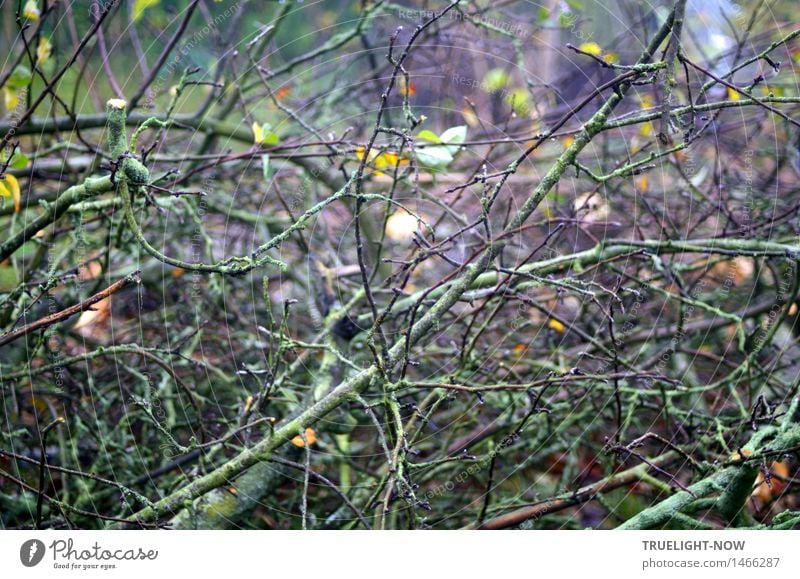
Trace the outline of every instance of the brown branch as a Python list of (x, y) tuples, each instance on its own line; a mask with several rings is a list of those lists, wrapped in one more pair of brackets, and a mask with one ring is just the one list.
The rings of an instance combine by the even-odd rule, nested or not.
[(598, 495), (639, 481), (642, 474), (655, 467), (663, 467), (676, 460), (679, 455), (672, 450), (662, 455), (632, 468), (609, 476), (597, 482), (582, 488), (572, 493), (567, 493), (538, 504), (527, 506), (491, 519), (485, 522), (478, 528), (482, 530), (496, 530), (503, 529), (518, 525), (527, 520), (540, 517), (578, 505), (591, 500)]
[(18, 329), (0, 336), (0, 347), (4, 346), (9, 343), (33, 331), (52, 325), (91, 308), (91, 306), (106, 298), (132, 283), (140, 283), (139, 270), (117, 281), (110, 286), (79, 303), (58, 312), (47, 316)]

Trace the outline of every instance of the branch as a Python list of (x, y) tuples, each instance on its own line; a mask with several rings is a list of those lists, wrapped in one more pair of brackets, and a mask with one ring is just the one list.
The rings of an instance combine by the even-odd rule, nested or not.
[(74, 204), (114, 190), (114, 184), (110, 176), (87, 178), (83, 184), (70, 187), (59, 196), (54, 203), (47, 205), (45, 212), (33, 220), (21, 231), (0, 245), (0, 262), (4, 261), (25, 243), (31, 239), (40, 231), (60, 218)]
[(632, 468), (609, 476), (597, 482), (573, 492), (565, 493), (547, 500), (540, 504), (529, 506), (498, 516), (487, 521), (477, 528), (481, 530), (497, 530), (516, 526), (527, 520), (534, 519), (578, 505), (592, 500), (598, 495), (639, 481), (644, 475), (654, 467), (663, 467), (675, 461), (678, 457), (677, 452), (671, 451), (653, 459), (646, 463), (642, 463)]
[[(130, 523), (156, 521), (164, 515), (182, 509), (187, 501), (193, 500), (224, 484), (228, 480), (260, 461), (269, 459), (275, 450), (338, 407), (368, 388), (373, 381), (381, 377), (378, 366), (372, 365), (344, 382), (319, 401), (274, 431), (273, 435), (241, 453), (216, 469), (132, 516)], [(490, 244), (473, 257), (474, 261), (461, 267), (457, 276), (436, 302), (416, 323), (412, 322), (406, 336), (397, 341), (388, 353), (386, 368), (391, 369), (403, 360), (408, 347), (420, 341), (460, 299), (492, 262), (500, 250), (504, 242)], [(574, 161), (577, 156), (601, 130), (608, 116), (623, 99), (621, 88), (594, 114), (574, 141), (555, 162), (531, 195), (521, 207), (500, 237), (509, 236), (518, 230)], [(648, 61), (657, 48), (667, 36), (674, 16), (670, 15), (642, 55), (640, 63)], [(497, 193), (512, 172), (510, 169), (496, 187)], [(515, 170), (529, 153), (525, 154), (508, 168)]]
[(0, 347), (4, 346), (29, 333), (63, 321), (76, 314), (89, 309), (93, 305), (115, 293), (132, 283), (140, 283), (139, 271), (136, 271), (87, 299), (63, 310), (47, 316), (18, 329), (0, 336)]
[[(753, 486), (747, 484), (752, 467), (746, 460), (741, 463), (725, 468), (687, 487), (691, 492), (682, 491), (655, 505), (641, 512), (621, 525), (616, 529), (629, 530), (639, 530), (663, 526), (676, 514), (699, 498), (716, 493), (720, 495), (716, 508), (729, 520), (738, 515)], [(800, 425), (796, 425), (777, 434), (773, 440), (767, 444), (762, 444), (767, 437), (776, 433), (775, 429), (765, 429), (755, 434), (743, 450), (751, 450), (754, 454), (768, 450), (772, 452), (790, 451), (800, 443)], [(746, 494), (742, 490), (745, 485), (747, 489)]]

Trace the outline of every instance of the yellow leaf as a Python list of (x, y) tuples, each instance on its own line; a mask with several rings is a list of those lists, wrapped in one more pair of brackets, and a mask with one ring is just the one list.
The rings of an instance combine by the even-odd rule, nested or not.
[(654, 130), (652, 122), (645, 122), (640, 125), (639, 134), (643, 137), (647, 137), (651, 136), (654, 132)]
[(730, 456), (730, 460), (737, 461), (742, 460), (753, 455), (753, 451), (749, 449), (741, 449), (734, 453)]
[(89, 309), (83, 311), (74, 326), (73, 329), (77, 330), (105, 322), (111, 316), (111, 299), (109, 297), (101, 300), (95, 304)]
[(400, 95), (405, 97), (406, 96), (410, 97), (415, 95), (417, 91), (416, 85), (410, 81), (407, 82), (405, 76), (400, 76), (398, 82)]
[(474, 127), (478, 125), (480, 121), (478, 117), (474, 112), (472, 108), (466, 105), (460, 110), (465, 121), (470, 127)]
[(161, 0), (135, 0), (133, 8), (133, 21), (136, 22), (140, 20), (146, 10), (151, 7), (159, 4)]
[(4, 98), (5, 108), (7, 112), (14, 111), (12, 110), (16, 109), (19, 103), (19, 97), (15, 89), (8, 87), (3, 87), (4, 94)]
[[(369, 156), (369, 162), (375, 169), (374, 174), (377, 176), (385, 175), (382, 170), (393, 170), (399, 165), (405, 165), (409, 163), (408, 159), (402, 158), (396, 152), (386, 151), (379, 153), (375, 150), (371, 150)], [(355, 152), (358, 160), (363, 161), (365, 154), (365, 148), (362, 146), (358, 146)]]
[(418, 221), (413, 215), (403, 210), (399, 210), (390, 216), (386, 223), (386, 227), (385, 231), (388, 238), (393, 241), (402, 241), (410, 239), (418, 229)]
[(252, 130), (254, 137), (254, 143), (258, 145), (262, 144), (264, 138), (264, 134), (262, 126), (258, 122), (253, 122), (252, 126)]
[(737, 101), (741, 100), (741, 96), (739, 92), (729, 87), (727, 90), (727, 95), (729, 100), (733, 101)]
[(565, 332), (565, 326), (559, 321), (552, 318), (548, 320), (548, 328), (560, 334)]
[(653, 101), (653, 97), (649, 94), (644, 94), (639, 96), (640, 106), (641, 110), (652, 108), (654, 106)]
[[(315, 431), (310, 428), (306, 428), (304, 433), (306, 442), (310, 445), (314, 444), (317, 440)], [(294, 445), (301, 448), (305, 446), (305, 443), (302, 436), (296, 435), (291, 441)]]
[(23, 17), (29, 20), (36, 21), (40, 19), (41, 14), (39, 9), (36, 0), (28, 0), (25, 5), (23, 9)]
[(616, 63), (619, 61), (619, 57), (616, 53), (610, 52), (603, 54), (603, 59), (608, 62), (611, 63)]
[(37, 57), (36, 62), (40, 65), (44, 64), (50, 57), (52, 53), (52, 45), (49, 39), (44, 36), (40, 37), (36, 52)]
[(386, 151), (388, 152), (381, 153), (376, 156), (373, 161), (374, 166), (379, 169), (394, 168), (397, 164), (398, 159), (398, 155), (394, 153)]
[(582, 51), (595, 56), (600, 56), (603, 52), (602, 48), (598, 44), (594, 42), (588, 42), (580, 45), (579, 48)]
[(15, 212), (19, 214), (21, 202), (21, 190), (18, 181), (14, 175), (6, 174), (2, 181), (0, 181), (0, 185), (7, 193), (0, 191), (0, 195), (7, 196), (10, 194), (13, 200), (15, 208)]
[(399, 165), (403, 165), (408, 164), (408, 159), (402, 159), (396, 152), (386, 151), (376, 156), (373, 162), (376, 168), (381, 169), (393, 169)]
[(649, 179), (647, 175), (640, 175), (635, 181), (635, 185), (638, 192), (643, 193), (647, 191), (649, 187)]
[(257, 145), (262, 145), (273, 146), (279, 142), (279, 136), (271, 130), (271, 126), (268, 122), (262, 125), (257, 122), (253, 122), (251, 127), (254, 138), (254, 143)]

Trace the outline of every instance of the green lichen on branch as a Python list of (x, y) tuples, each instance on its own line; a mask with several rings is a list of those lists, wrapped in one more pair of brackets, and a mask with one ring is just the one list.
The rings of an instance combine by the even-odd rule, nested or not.
[(12, 236), (0, 246), (0, 261), (7, 259), (26, 242), (34, 238), (36, 234), (55, 222), (68, 211), (71, 206), (75, 204), (114, 190), (114, 184), (109, 176), (103, 177), (90, 177), (82, 184), (73, 186), (64, 191), (53, 203), (43, 203), (44, 212), (30, 222), (20, 231)]
[[(768, 427), (756, 433), (744, 448), (745, 453), (737, 463), (720, 469), (688, 487), (688, 491), (680, 491), (661, 502), (646, 509), (616, 528), (623, 530), (637, 530), (658, 528), (668, 523), (674, 515), (688, 508), (698, 499), (712, 495), (718, 495), (715, 505), (717, 511), (729, 522), (735, 522), (752, 490), (758, 467), (757, 459), (763, 454), (778, 458), (782, 452), (790, 452), (800, 445), (800, 425), (794, 424), (784, 429)], [(786, 421), (792, 420), (790, 414)]]

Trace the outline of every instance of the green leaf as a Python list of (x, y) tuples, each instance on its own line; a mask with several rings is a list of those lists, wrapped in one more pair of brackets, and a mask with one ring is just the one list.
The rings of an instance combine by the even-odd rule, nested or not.
[(453, 160), (455, 155), (466, 140), (467, 132), (467, 125), (461, 125), (448, 129), (438, 137), (430, 131), (422, 131), (417, 138), (423, 138), (430, 141), (442, 143), (442, 146), (433, 146), (421, 148), (417, 150), (417, 158), (420, 163), (428, 168), (437, 169), (443, 169), (449, 165)]
[(20, 89), (30, 85), (32, 78), (32, 71), (23, 65), (18, 65), (14, 70), (6, 82), (6, 86), (15, 89)]
[(417, 139), (420, 139), (435, 143), (439, 143), (443, 141), (433, 131), (427, 130), (423, 130), (417, 135)]
[(446, 130), (440, 137), (441, 142), (449, 145), (447, 149), (451, 156), (455, 155), (465, 141), (467, 136), (467, 125), (459, 125), (461, 126), (452, 127)]
[(419, 162), (426, 167), (436, 169), (443, 169), (453, 161), (453, 157), (446, 146), (433, 146), (420, 149), (417, 150), (416, 155)]
[(151, 7), (158, 5), (160, 2), (160, 0), (135, 0), (133, 7), (133, 21), (136, 22), (140, 20), (146, 10)]
[(467, 133), (467, 125), (460, 125), (448, 129), (440, 135), (441, 142), (449, 144), (463, 144), (466, 139)]
[(274, 132), (270, 131), (266, 131), (263, 138), (262, 143), (268, 146), (273, 146), (278, 144), (281, 138)]
[(29, 160), (28, 156), (20, 152), (16, 152), (12, 157), (9, 166), (14, 169), (24, 169), (28, 166)]
[(527, 90), (520, 88), (515, 88), (506, 95), (505, 100), (506, 104), (510, 106), (515, 113), (519, 116), (527, 116), (531, 109), (530, 96)]
[(268, 122), (262, 125), (255, 121), (252, 125), (252, 129), (254, 137), (254, 143), (258, 145), (263, 145), (272, 146), (278, 144), (280, 137), (275, 132), (271, 131), (271, 126)]
[(507, 72), (502, 69), (496, 68), (489, 71), (484, 78), (483, 82), (483, 86), (487, 92), (492, 93), (500, 91), (509, 83), (509, 76)]
[(545, 7), (540, 7), (537, 14), (537, 20), (539, 24), (544, 24), (547, 20), (551, 11)]
[(265, 154), (261, 156), (262, 162), (262, 171), (265, 182), (269, 184), (271, 180), (272, 174), (271, 166), (270, 162), (270, 158), (268, 154)]

